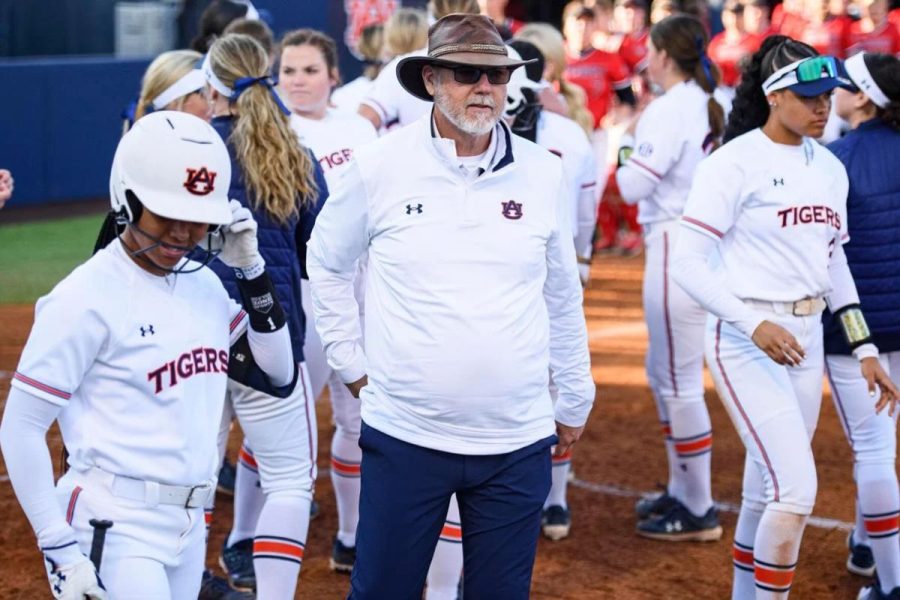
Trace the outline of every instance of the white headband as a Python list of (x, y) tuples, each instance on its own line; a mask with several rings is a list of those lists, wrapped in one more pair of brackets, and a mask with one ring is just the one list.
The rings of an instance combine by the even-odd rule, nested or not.
[(205, 84), (205, 78), (202, 72), (197, 69), (192, 69), (184, 75), (151, 101), (154, 110), (160, 110), (175, 100), (203, 88)]
[(849, 58), (844, 61), (845, 68), (851, 80), (874, 104), (880, 108), (886, 108), (890, 101), (887, 95), (880, 88), (876, 83), (870, 73), (865, 63), (864, 57), (864, 53), (860, 52)]
[(798, 82), (797, 76), (795, 71), (798, 66), (808, 58), (808, 57), (789, 64), (779, 69), (766, 79), (762, 86), (763, 92), (767, 95), (772, 92), (787, 88), (797, 84)]
[(230, 88), (221, 81), (213, 71), (210, 62), (210, 55), (208, 52), (204, 58), (201, 68), (201, 70), (206, 81), (219, 93), (224, 96), (229, 98), (234, 94), (234, 90)]

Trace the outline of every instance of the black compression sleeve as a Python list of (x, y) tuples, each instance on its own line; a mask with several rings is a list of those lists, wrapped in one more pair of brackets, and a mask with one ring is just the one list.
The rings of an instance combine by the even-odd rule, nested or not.
[(286, 322), (286, 315), (278, 300), (273, 284), (267, 272), (263, 272), (262, 274), (249, 280), (238, 274), (237, 281), (243, 305), (249, 316), (251, 328), (259, 332), (273, 332), (284, 326)]

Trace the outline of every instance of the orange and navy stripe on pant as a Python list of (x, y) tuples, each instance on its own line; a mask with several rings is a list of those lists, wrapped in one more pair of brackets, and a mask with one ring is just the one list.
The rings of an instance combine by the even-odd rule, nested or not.
[(561, 455), (557, 456), (555, 454), (551, 456), (551, 461), (552, 467), (557, 467), (571, 464), (572, 453), (571, 449)]
[(255, 536), (253, 544), (253, 559), (267, 559), (284, 560), (298, 564), (302, 564), (305, 545), (297, 540), (285, 537), (275, 536)]
[(780, 593), (789, 592), (797, 563), (789, 565), (777, 565), (754, 559), (754, 575), (755, 583), (757, 588), (773, 592)]
[(733, 563), (735, 568), (749, 572), (754, 572), (753, 548), (735, 541), (733, 545)]
[(243, 443), (239, 452), (238, 460), (241, 465), (255, 473), (258, 473), (258, 466), (251, 450)]
[(461, 544), (462, 542), (462, 534), (461, 523), (448, 520), (446, 520), (441, 532), (439, 540), (445, 542)]
[(672, 438), (676, 452), (679, 458), (688, 458), (702, 455), (711, 452), (712, 442), (712, 431), (710, 430), (703, 433), (693, 436), (682, 438)]
[(361, 474), (361, 463), (357, 462), (349, 461), (334, 455), (332, 455), (331, 462), (331, 470), (333, 475), (348, 478), (359, 478)]
[(876, 514), (863, 514), (864, 524), (868, 537), (877, 539), (889, 537), (893, 535), (897, 535), (900, 530), (900, 511), (891, 511), (891, 512)]

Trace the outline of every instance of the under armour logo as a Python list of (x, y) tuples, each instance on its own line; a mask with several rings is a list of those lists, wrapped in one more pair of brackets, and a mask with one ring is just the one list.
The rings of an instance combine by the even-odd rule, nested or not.
[(778, 185), (784, 186), (784, 179), (782, 178), (773, 178), (773, 186), (777, 187)]
[(417, 214), (423, 214), (423, 205), (421, 204), (411, 205), (413, 204), (406, 204), (406, 215), (412, 214), (413, 211), (416, 211)]
[(144, 326), (140, 326), (141, 337), (144, 337), (149, 334), (150, 335), (155, 335), (155, 331), (153, 325), (149, 325), (145, 328)]
[(187, 179), (183, 185), (190, 193), (195, 195), (204, 196), (210, 193), (214, 190), (214, 183), (217, 173), (210, 171), (204, 166), (199, 169), (187, 168)]
[(522, 203), (518, 203), (513, 200), (510, 200), (506, 202), (501, 202), (503, 216), (508, 219), (515, 220), (519, 219), (523, 216)]
[(670, 533), (673, 532), (679, 532), (683, 530), (683, 526), (681, 520), (674, 520), (676, 521), (666, 523), (666, 531)]

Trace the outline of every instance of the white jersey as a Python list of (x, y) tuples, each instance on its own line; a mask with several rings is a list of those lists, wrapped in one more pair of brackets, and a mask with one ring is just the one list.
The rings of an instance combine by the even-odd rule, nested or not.
[(416, 120), (429, 111), (433, 104), (417, 98), (404, 89), (397, 78), (396, 71), (397, 64), (404, 58), (411, 56), (427, 56), (427, 48), (423, 48), (407, 54), (395, 57), (381, 71), (375, 81), (373, 88), (362, 102), (374, 110), (382, 120), (382, 128), (402, 127)]
[(576, 251), (579, 256), (590, 256), (590, 244), (595, 225), (598, 198), (597, 187), (597, 168), (592, 146), (580, 126), (572, 120), (557, 114), (545, 110), (540, 114), (535, 142), (561, 158), (571, 198), (569, 218), (573, 237), (576, 241)]
[(757, 129), (731, 140), (698, 166), (681, 224), (719, 240), (720, 271), (727, 289), (737, 298), (784, 302), (827, 295), (833, 287), (828, 269), (831, 250), (837, 244), (847, 242), (846, 203), (849, 179), (841, 162), (826, 148), (805, 137), (799, 146), (777, 144)]
[(360, 76), (352, 81), (345, 84), (335, 90), (332, 94), (330, 100), (335, 110), (356, 114), (362, 101), (374, 87), (374, 81), (364, 76)]
[(681, 215), (689, 193), (697, 166), (713, 147), (708, 118), (708, 94), (691, 79), (672, 87), (663, 95), (653, 100), (641, 115), (636, 128), (633, 154), (623, 167), (633, 169), (655, 184), (652, 193), (638, 202), (639, 210), (638, 223), (645, 224), (677, 219)]
[(291, 125), (303, 145), (312, 150), (319, 162), (330, 190), (334, 187), (340, 174), (349, 166), (354, 151), (359, 147), (377, 139), (377, 133), (370, 122), (357, 114), (351, 114), (329, 109), (323, 119), (317, 120), (292, 114), (290, 120)]
[(209, 268), (185, 275), (154, 276), (140, 268), (126, 253), (118, 239), (75, 270), (36, 304), (35, 322), (11, 385), (32, 395), (63, 407), (58, 419), (72, 468), (83, 471), (95, 466), (109, 473), (172, 485), (196, 485), (210, 480), (218, 470), (216, 443), (225, 395), (230, 344), (246, 330), (248, 318), (243, 309), (228, 296), (221, 282)]

